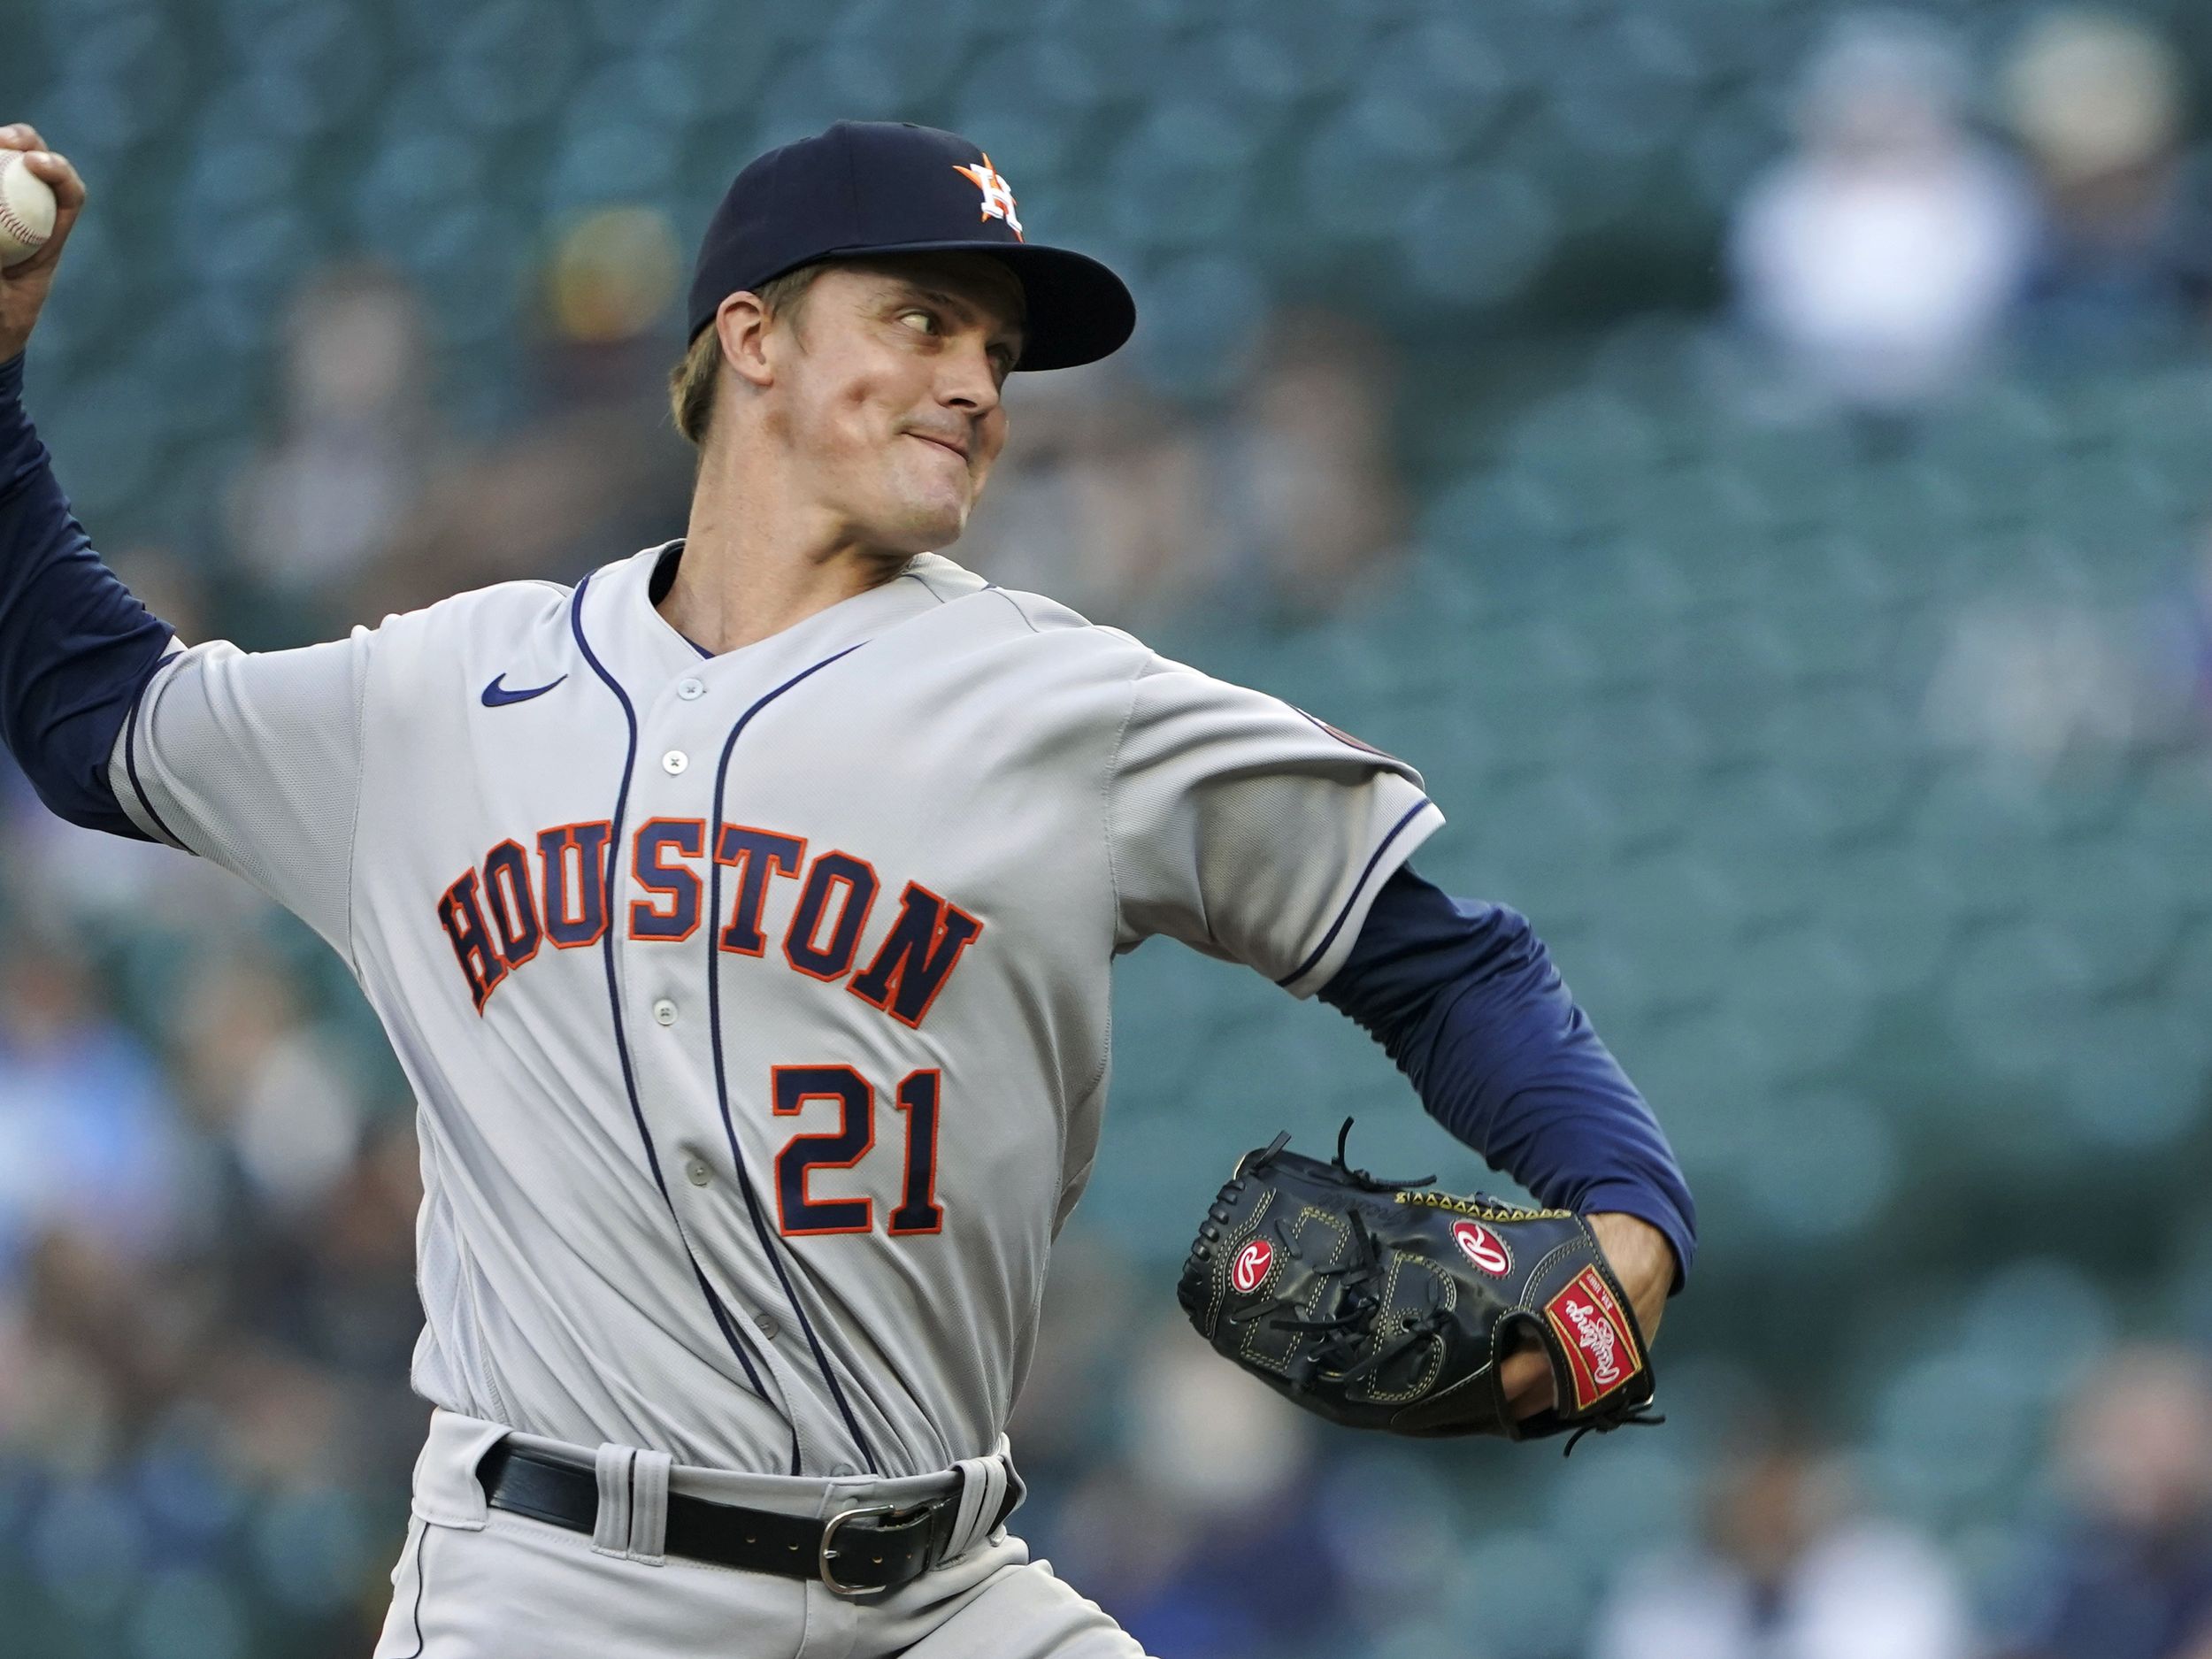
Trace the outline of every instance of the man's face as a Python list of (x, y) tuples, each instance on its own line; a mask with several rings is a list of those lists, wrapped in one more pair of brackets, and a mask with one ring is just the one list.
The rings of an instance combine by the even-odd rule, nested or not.
[(944, 547), (959, 537), (1007, 434), (1000, 389), (1021, 349), (1019, 285), (1004, 267), (984, 254), (927, 254), (833, 267), (817, 278), (796, 312), (775, 319), (770, 343), (775, 379), (761, 405), (771, 436), (787, 446), (803, 469), (802, 490), (862, 543), (902, 556)]

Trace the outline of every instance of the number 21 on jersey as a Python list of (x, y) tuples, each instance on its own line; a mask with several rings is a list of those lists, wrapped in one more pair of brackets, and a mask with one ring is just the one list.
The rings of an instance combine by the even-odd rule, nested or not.
[[(772, 1105), (776, 1117), (796, 1117), (812, 1101), (834, 1101), (839, 1110), (835, 1131), (794, 1135), (775, 1159), (776, 1193), (780, 1230), (787, 1237), (869, 1232), (873, 1226), (873, 1202), (868, 1198), (825, 1198), (810, 1195), (809, 1181), (815, 1169), (851, 1169), (871, 1152), (875, 1141), (875, 1092), (872, 1084), (849, 1065), (775, 1066), (772, 1072)], [(894, 1102), (905, 1119), (903, 1173), (901, 1202), (890, 1213), (887, 1231), (895, 1237), (939, 1233), (944, 1216), (933, 1193), (941, 1081), (937, 1068), (911, 1071), (897, 1084)]]

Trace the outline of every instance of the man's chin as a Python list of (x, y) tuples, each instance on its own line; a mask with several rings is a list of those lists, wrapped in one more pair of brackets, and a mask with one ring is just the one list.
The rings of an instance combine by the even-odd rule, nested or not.
[(898, 516), (896, 523), (884, 525), (879, 544), (888, 551), (902, 549), (911, 553), (941, 549), (956, 542), (964, 530), (969, 515), (966, 504), (914, 503), (909, 511)]

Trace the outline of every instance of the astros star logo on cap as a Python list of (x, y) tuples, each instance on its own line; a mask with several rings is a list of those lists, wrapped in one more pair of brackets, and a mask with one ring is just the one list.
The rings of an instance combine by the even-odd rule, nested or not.
[(1022, 227), (1016, 215), (1016, 203), (1010, 186), (996, 171), (986, 151), (979, 165), (955, 165), (954, 170), (973, 181), (982, 192), (982, 218), (1000, 217), (1019, 239), (1023, 236)]

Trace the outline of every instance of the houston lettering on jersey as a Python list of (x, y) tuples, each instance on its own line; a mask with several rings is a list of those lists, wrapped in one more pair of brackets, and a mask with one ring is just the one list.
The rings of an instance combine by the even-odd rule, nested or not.
[[(719, 949), (764, 958), (772, 943), (765, 919), (774, 883), (795, 883), (797, 893), (777, 942), (792, 970), (825, 981), (843, 980), (849, 992), (909, 1026), (919, 1027), (964, 952), (984, 929), (980, 920), (916, 882), (907, 881), (888, 926), (856, 973), (881, 882), (868, 861), (835, 848), (809, 858), (805, 838), (745, 826), (725, 825), (714, 854), (730, 910), (718, 934)], [(600, 819), (539, 830), (530, 849), (512, 838), (501, 841), (441, 894), (435, 909), (474, 1006), (480, 1014), (495, 990), (547, 942), (565, 950), (598, 944), (610, 924), (607, 874), (611, 825)], [(618, 907), (628, 939), (676, 942), (692, 938), (703, 918), (709, 888), (702, 872), (709, 826), (701, 818), (657, 818), (633, 832)]]

